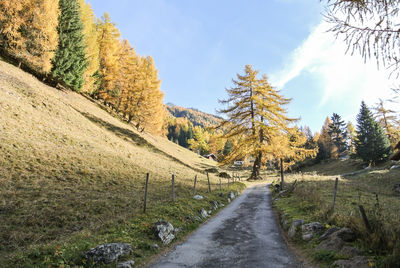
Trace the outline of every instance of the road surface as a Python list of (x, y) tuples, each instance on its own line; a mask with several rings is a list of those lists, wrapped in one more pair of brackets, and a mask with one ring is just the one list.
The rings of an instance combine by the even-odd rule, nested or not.
[(176, 246), (174, 250), (163, 256), (154, 264), (150, 267), (157, 268), (202, 267), (206, 268), (235, 267), (269, 267), (273, 268), (286, 267), (300, 267), (302, 266), (296, 259), (294, 255), (288, 247), (283, 239), (275, 219), (270, 203), (270, 193), (266, 184), (252, 186), (214, 218), (202, 226), (194, 233), (182, 244)]

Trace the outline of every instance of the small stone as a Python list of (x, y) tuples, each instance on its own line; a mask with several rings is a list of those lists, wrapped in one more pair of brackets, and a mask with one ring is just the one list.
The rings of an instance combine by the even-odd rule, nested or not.
[(210, 210), (209, 209), (208, 214), (211, 215), (212, 211)]
[(335, 267), (344, 268), (369, 268), (369, 261), (367, 257), (363, 256), (357, 256), (347, 260), (338, 260), (333, 263), (334, 268)]
[(127, 255), (130, 254), (131, 250), (131, 245), (126, 243), (107, 243), (109, 244), (104, 244), (91, 249), (83, 255), (83, 258), (87, 259), (89, 262), (109, 264), (115, 261), (121, 256)]
[(182, 231), (184, 229), (181, 227), (177, 227), (179, 228), (174, 228), (174, 231), (173, 231), (175, 235)]
[(223, 207), (226, 206), (222, 203), (218, 204), (221, 206), (219, 207)]
[(308, 241), (312, 239), (315, 235), (320, 234), (323, 232), (324, 228), (319, 222), (313, 222), (311, 223), (302, 225), (302, 238), (304, 241)]
[(289, 237), (292, 238), (296, 235), (297, 230), (303, 223), (304, 225), (304, 220), (300, 219), (296, 219), (295, 221), (294, 219), (289, 229), (288, 234)]
[(233, 191), (230, 191), (228, 195), (228, 198), (232, 200), (235, 198), (235, 195)]
[(216, 210), (219, 208), (218, 202), (216, 201), (212, 201), (213, 209)]
[(231, 201), (231, 199), (229, 198), (227, 200), (229, 204)]
[(193, 195), (193, 199), (199, 200), (203, 200), (203, 196), (199, 195), (195, 195), (194, 197)]
[(400, 165), (394, 165), (390, 167), (390, 170), (400, 168)]
[(132, 268), (135, 262), (133, 261), (135, 260), (129, 260), (127, 261), (118, 263), (116, 267), (119, 268)]
[(155, 243), (152, 245), (153, 250), (154, 249), (159, 249), (159, 245)]
[(205, 219), (209, 216), (207, 212), (204, 208), (202, 208), (200, 214), (201, 214), (201, 218), (202, 217)]

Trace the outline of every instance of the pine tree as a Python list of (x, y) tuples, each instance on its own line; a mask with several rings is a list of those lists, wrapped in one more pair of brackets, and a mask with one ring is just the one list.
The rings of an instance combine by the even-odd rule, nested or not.
[(374, 120), (371, 112), (367, 106), (364, 102), (362, 102), (359, 114), (357, 116), (357, 132), (356, 151), (358, 156), (365, 162), (371, 165), (375, 165), (376, 163), (381, 162), (387, 159), (391, 152), (390, 144), (381, 126)]
[(339, 115), (335, 113), (334, 112), (331, 118), (332, 122), (328, 125), (328, 133), (330, 136), (332, 141), (336, 148), (337, 152), (337, 156), (339, 156), (344, 152), (347, 150), (347, 142), (346, 144), (347, 136), (346, 125)]
[(84, 81), (83, 74), (87, 67), (88, 63), (85, 57), (85, 42), (83, 34), (83, 25), (80, 16), (79, 4), (78, 4), (77, 0), (59, 0), (60, 13), (58, 29), (59, 39), (59, 44), (53, 62), (53, 67), (52, 72), (53, 76), (62, 81), (68, 86), (78, 91), (82, 88)]
[(6, 54), (10, 55), (26, 65), (33, 70), (40, 73), (47, 73), (52, 69), (51, 61), (54, 56), (54, 52), (58, 44), (58, 36), (57, 29), (59, 14), (58, 0), (20, 0), (16, 1), (10, 0), (0, 1), (0, 47)]
[(96, 91), (98, 87), (98, 83), (99, 59), (99, 52), (98, 35), (95, 22), (95, 16), (90, 4), (86, 3), (85, 4), (85, 0), (78, 0), (80, 8), (80, 12), (81, 18), (83, 25), (83, 32), (85, 43), (85, 58), (87, 59), (88, 63), (87, 69), (86, 69), (83, 74), (84, 83), (81, 91), (87, 93), (92, 94)]

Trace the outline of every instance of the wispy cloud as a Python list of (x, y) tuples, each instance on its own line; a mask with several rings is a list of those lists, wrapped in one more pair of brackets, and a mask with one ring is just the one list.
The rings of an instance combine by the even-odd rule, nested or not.
[(308, 72), (317, 78), (321, 84), (322, 97), (319, 102), (318, 107), (325, 105), (332, 101), (339, 101), (350, 98), (354, 99), (355, 105), (359, 105), (360, 101), (364, 100), (369, 104), (373, 104), (377, 102), (378, 98), (386, 99), (391, 98), (391, 89), (395, 83), (394, 80), (390, 80), (388, 71), (383, 69), (378, 70), (376, 63), (373, 59), (364, 63), (363, 59), (358, 55), (345, 55), (346, 45), (342, 40), (334, 38), (333, 34), (327, 31), (330, 26), (325, 22), (321, 22), (318, 26), (313, 29), (310, 34), (299, 47), (292, 52), (287, 61), (282, 71), (271, 76), (271, 82), (279, 88), (283, 89), (287, 83), (299, 76), (304, 72)]

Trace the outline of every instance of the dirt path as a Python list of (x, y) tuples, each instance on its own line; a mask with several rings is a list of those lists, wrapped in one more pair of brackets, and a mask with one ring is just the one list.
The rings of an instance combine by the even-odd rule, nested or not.
[(277, 225), (274, 214), (270, 205), (270, 193), (265, 183), (253, 186), (247, 190), (238, 198), (218, 215), (200, 228), (184, 243), (178, 246), (172, 251), (159, 259), (157, 263), (152, 266), (156, 268), (163, 267), (267, 267), (275, 268), (282, 267), (301, 267), (281, 236), (280, 230)]

